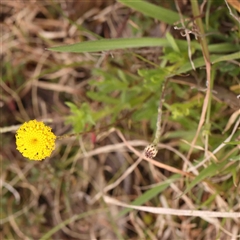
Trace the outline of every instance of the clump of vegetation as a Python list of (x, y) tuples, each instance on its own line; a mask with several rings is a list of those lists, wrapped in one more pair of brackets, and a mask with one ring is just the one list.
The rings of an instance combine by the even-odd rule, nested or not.
[[(240, 148), (239, 127), (240, 123), (239, 42), (239, 6), (232, 1), (157, 1), (88, 1), (38, 1), (34, 3), (3, 1), (1, 5), (3, 14), (1, 94), (1, 145), (1, 177), (2, 188), (1, 207), (2, 239), (198, 239), (237, 239), (239, 235)], [(24, 157), (44, 161), (30, 161)]]

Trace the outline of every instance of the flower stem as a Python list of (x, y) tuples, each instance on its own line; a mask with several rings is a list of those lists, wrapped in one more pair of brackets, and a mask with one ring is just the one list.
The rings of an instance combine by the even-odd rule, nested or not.
[(168, 79), (165, 79), (162, 84), (161, 94), (160, 96), (158, 110), (158, 116), (157, 120), (156, 127), (155, 137), (152, 144), (155, 145), (157, 145), (159, 143), (161, 135), (161, 132), (162, 128), (161, 130), (162, 120), (162, 112), (163, 104), (165, 100), (165, 92)]
[(166, 86), (168, 81), (168, 77), (167, 79), (166, 77), (162, 83), (161, 95), (160, 96), (158, 110), (158, 116), (156, 126), (156, 130), (154, 139), (152, 143), (145, 148), (144, 153), (146, 157), (151, 158), (155, 157), (158, 151), (157, 146), (160, 140), (162, 127), (162, 112), (163, 104), (165, 100), (165, 94)]
[(198, 29), (200, 37), (199, 36), (199, 41), (202, 47), (203, 54), (205, 58), (209, 63), (210, 61), (209, 53), (205, 36), (204, 29), (201, 17), (200, 16), (201, 14), (199, 8), (198, 1), (194, 0), (191, 0), (192, 10), (194, 17), (196, 20), (196, 22)]
[(73, 133), (71, 134), (66, 134), (61, 136), (57, 136), (57, 140), (61, 140), (72, 137), (76, 136), (76, 137), (82, 134), (83, 133)]
[[(211, 66), (210, 57), (209, 53), (203, 25), (202, 20), (200, 16), (200, 12), (199, 8), (198, 1), (194, 0), (190, 0), (191, 2), (192, 10), (194, 17), (196, 21), (197, 28), (199, 39), (200, 44), (202, 48), (202, 51), (205, 62), (206, 68), (207, 88), (207, 92), (205, 97), (201, 115), (196, 134), (191, 144), (191, 147), (188, 153), (187, 159), (188, 157), (189, 159), (193, 149), (193, 147), (197, 139), (201, 129), (205, 121), (205, 128), (207, 128), (207, 134), (209, 134), (210, 130), (210, 124), (211, 102), (211, 91), (213, 84), (213, 78), (211, 78)], [(205, 137), (205, 155), (209, 154), (208, 153), (208, 137), (209, 136)]]

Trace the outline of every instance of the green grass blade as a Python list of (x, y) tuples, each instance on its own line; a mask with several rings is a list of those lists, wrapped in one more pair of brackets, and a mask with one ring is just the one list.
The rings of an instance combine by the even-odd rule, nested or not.
[(179, 15), (178, 13), (173, 11), (156, 5), (151, 3), (140, 0), (131, 1), (127, 0), (117, 0), (121, 3), (145, 15), (159, 20), (168, 24), (172, 25), (176, 22), (180, 20)]
[(166, 36), (166, 38), (170, 44), (172, 48), (175, 52), (180, 52), (180, 49), (179, 49), (177, 44), (173, 36), (169, 33), (167, 33)]
[(169, 44), (167, 40), (163, 38), (151, 38), (145, 37), (147, 38), (131, 38), (109, 39), (103, 39), (95, 41), (90, 41), (82, 42), (74, 44), (50, 48), (48, 50), (54, 51), (65, 52), (74, 52), (78, 53), (83, 52), (93, 52), (106, 51), (118, 49), (135, 48), (151, 46), (151, 47), (156, 46), (160, 46), (164, 47), (169, 46)]
[[(120, 49), (134, 48), (147, 47), (171, 47), (171, 45), (167, 39), (163, 38), (158, 38), (145, 37), (141, 38), (130, 38), (108, 39), (104, 39), (93, 41), (89, 41), (81, 42), (74, 44), (54, 47), (47, 49), (51, 51), (64, 52), (73, 52), (77, 53), (92, 52), (97, 52), (113, 50)], [(209, 45), (210, 52), (217, 52), (222, 49), (227, 52), (236, 51), (236, 46), (229, 44), (215, 44), (213, 45)], [(184, 40), (175, 40), (175, 43), (181, 51), (188, 48), (188, 43)], [(195, 41), (191, 42), (191, 46), (197, 49), (197, 50), (201, 50), (200, 45)]]
[[(217, 55), (213, 55), (210, 57), (211, 61), (213, 64), (219, 62), (225, 61), (232, 60), (240, 59), (240, 53), (232, 53), (234, 54), (230, 54), (221, 56)], [(179, 74), (187, 72), (191, 70), (192, 70), (192, 65), (191, 67), (190, 61), (179, 68), (175, 73), (175, 74)], [(203, 58), (204, 57), (199, 57), (201, 58), (198, 58), (193, 61), (196, 68), (202, 67), (205, 66), (205, 62)]]
[(201, 171), (190, 183), (186, 189), (183, 193), (183, 194), (187, 194), (193, 187), (207, 178), (211, 177), (216, 174), (226, 165), (226, 161), (224, 161), (224, 162), (216, 164), (217, 163), (213, 162), (206, 168)]
[(226, 53), (239, 51), (239, 47), (235, 44), (227, 43), (219, 43), (217, 44), (212, 44), (208, 46), (209, 50), (209, 52), (222, 53)]
[(235, 52), (237, 53), (234, 53), (226, 55), (219, 57), (214, 61), (212, 62), (215, 63), (223, 61), (229, 61), (237, 59), (240, 59), (240, 52)]
[[(180, 175), (176, 174), (169, 179), (164, 182), (160, 185), (154, 187), (142, 194), (142, 195), (132, 202), (130, 203), (133, 205), (141, 206), (142, 205), (156, 196), (160, 193), (164, 191), (170, 184), (178, 179), (179, 179)], [(133, 210), (134, 209), (128, 208), (124, 209), (117, 215), (120, 217), (124, 215)]]

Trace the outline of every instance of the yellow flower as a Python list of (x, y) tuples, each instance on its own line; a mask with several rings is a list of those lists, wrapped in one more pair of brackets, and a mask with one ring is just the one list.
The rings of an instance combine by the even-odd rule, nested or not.
[(31, 160), (42, 160), (50, 156), (55, 147), (55, 143), (56, 137), (51, 131), (51, 128), (45, 125), (43, 122), (39, 122), (35, 120), (30, 120), (32, 121), (26, 122), (17, 130), (16, 135), (16, 140), (17, 150), (22, 153), (23, 156), (30, 159)]

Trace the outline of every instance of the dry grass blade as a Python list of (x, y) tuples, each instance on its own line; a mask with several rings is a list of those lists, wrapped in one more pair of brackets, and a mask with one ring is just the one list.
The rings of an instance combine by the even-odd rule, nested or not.
[(106, 196), (103, 197), (106, 203), (134, 209), (141, 211), (144, 211), (156, 214), (162, 214), (178, 216), (191, 216), (204, 217), (206, 216), (214, 218), (240, 218), (240, 213), (238, 212), (227, 212), (211, 211), (207, 211), (201, 210), (203, 211), (197, 210), (184, 210), (168, 208), (153, 207), (137, 206), (126, 204), (119, 201), (113, 198)]

